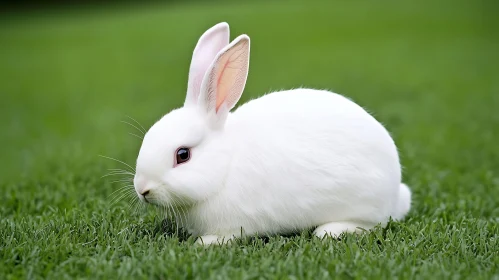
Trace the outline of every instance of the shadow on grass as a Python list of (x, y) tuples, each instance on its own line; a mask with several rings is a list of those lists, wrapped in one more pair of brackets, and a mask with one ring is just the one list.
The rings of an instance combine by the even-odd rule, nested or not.
[[(382, 227), (379, 225), (370, 230), (361, 229), (365, 232), (361, 234), (349, 233), (343, 233), (337, 238), (324, 237), (322, 241), (327, 238), (332, 241), (337, 242), (363, 242), (363, 238), (368, 238), (372, 242), (376, 243), (379, 249), (383, 250), (385, 240), (390, 239), (389, 234), (392, 236), (397, 234), (402, 229), (399, 223), (390, 219), (386, 226)], [(265, 245), (269, 243), (274, 242), (278, 239), (284, 242), (293, 242), (297, 240), (308, 242), (313, 242), (320, 239), (315, 236), (313, 232), (315, 227), (299, 231), (289, 232), (284, 234), (264, 235), (259, 235), (243, 236), (232, 241), (236, 246), (261, 245)], [(151, 233), (154, 235), (158, 234), (168, 236), (166, 237), (177, 239), (179, 243), (185, 243), (189, 244), (194, 243), (197, 238), (188, 233), (185, 229), (178, 227), (175, 222), (168, 219), (163, 219), (160, 221), (154, 221), (154, 228)]]

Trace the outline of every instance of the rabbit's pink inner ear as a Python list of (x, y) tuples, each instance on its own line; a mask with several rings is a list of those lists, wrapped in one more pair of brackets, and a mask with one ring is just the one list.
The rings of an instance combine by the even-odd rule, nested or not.
[(214, 76), (216, 80), (212, 82), (216, 83), (216, 111), (218, 111), (221, 105), (225, 103), (228, 110), (232, 109), (240, 98), (244, 89), (247, 77), (249, 65), (249, 37), (242, 36), (239, 41), (220, 56), (217, 62), (216, 72)]
[(200, 93), (201, 84), (206, 72), (220, 50), (221, 50), (229, 44), (229, 27), (227, 23), (219, 23), (208, 30), (201, 36), (194, 50), (189, 72), (189, 77), (187, 93), (185, 104), (196, 104), (198, 98)]

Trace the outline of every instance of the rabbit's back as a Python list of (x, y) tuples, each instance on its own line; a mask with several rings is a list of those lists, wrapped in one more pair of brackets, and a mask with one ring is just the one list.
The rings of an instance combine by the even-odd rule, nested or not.
[[(217, 218), (211, 224), (216, 227), (243, 226), (247, 233), (278, 233), (314, 226), (333, 221), (362, 220), (375, 223), (386, 220), (392, 213), (396, 201), (401, 180), (399, 160), (395, 145), (385, 128), (362, 108), (346, 98), (331, 92), (306, 89), (300, 89), (273, 93), (251, 101), (241, 106), (228, 118), (224, 132), (224, 139), (234, 146), (233, 157), (225, 182), (226, 186), (219, 196), (206, 205), (213, 208), (213, 213), (219, 213)], [(224, 216), (230, 221), (222, 221)]]

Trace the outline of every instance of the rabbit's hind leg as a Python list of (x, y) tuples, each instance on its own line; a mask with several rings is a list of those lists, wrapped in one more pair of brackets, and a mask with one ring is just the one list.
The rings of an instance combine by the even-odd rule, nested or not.
[(314, 233), (317, 237), (322, 238), (327, 235), (334, 238), (338, 238), (342, 232), (349, 233), (361, 233), (374, 227), (374, 225), (369, 225), (365, 223), (351, 222), (346, 221), (344, 222), (333, 222), (324, 224), (320, 226), (315, 229)]

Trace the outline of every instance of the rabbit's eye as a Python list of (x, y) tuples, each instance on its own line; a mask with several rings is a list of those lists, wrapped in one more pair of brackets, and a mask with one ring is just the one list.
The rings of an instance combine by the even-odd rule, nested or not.
[(182, 147), (178, 149), (177, 148), (176, 155), (176, 164), (181, 164), (187, 162), (190, 158), (190, 149), (188, 148)]

